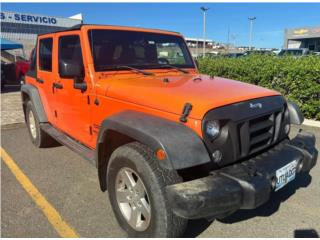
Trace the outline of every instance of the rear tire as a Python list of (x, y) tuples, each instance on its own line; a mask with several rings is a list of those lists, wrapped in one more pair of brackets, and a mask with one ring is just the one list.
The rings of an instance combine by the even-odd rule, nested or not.
[[(142, 144), (137, 142), (133, 142), (122, 146), (115, 150), (111, 156), (108, 167), (107, 180), (109, 198), (114, 212), (120, 226), (127, 232), (129, 237), (181, 237), (185, 230), (188, 221), (175, 215), (172, 211), (166, 197), (165, 186), (181, 182), (182, 180), (176, 171), (171, 171), (161, 168), (153, 152), (149, 148)], [(132, 221), (131, 217), (136, 215), (133, 211), (138, 211), (137, 221)], [(125, 193), (125, 198), (119, 198), (119, 193)], [(124, 182), (120, 176), (126, 176), (129, 174), (129, 178), (123, 177)], [(130, 178), (134, 184), (130, 186)], [(137, 195), (137, 202), (133, 201)], [(127, 175), (121, 175), (126, 172)], [(130, 194), (130, 189), (133, 194)], [(135, 189), (139, 189), (137, 192)]]
[(37, 147), (39, 148), (48, 147), (54, 144), (55, 140), (40, 128), (39, 120), (34, 107), (31, 101), (28, 101), (26, 104), (25, 118), (28, 129), (29, 135), (33, 144)]

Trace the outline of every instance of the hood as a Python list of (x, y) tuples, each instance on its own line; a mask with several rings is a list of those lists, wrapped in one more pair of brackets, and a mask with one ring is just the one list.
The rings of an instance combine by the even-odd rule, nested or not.
[(189, 117), (196, 119), (202, 119), (206, 112), (212, 109), (226, 105), (247, 100), (269, 96), (280, 95), (278, 92), (257, 86), (241, 82), (219, 77), (212, 78), (206, 75), (190, 74), (181, 74), (169, 76), (148, 76), (138, 75), (126, 77), (122, 76), (116, 77), (108, 89), (107, 96), (140, 105), (176, 114), (181, 114), (185, 103), (191, 103), (193, 107)]

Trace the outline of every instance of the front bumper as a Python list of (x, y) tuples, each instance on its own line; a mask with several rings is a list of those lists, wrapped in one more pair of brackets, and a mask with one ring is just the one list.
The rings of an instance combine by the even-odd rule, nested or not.
[(293, 139), (284, 141), (267, 151), (253, 158), (243, 162), (225, 167), (214, 171), (207, 177), (173, 185), (167, 186), (167, 196), (173, 210), (178, 216), (190, 219), (224, 217), (239, 209), (254, 209), (268, 201), (274, 188), (276, 171), (294, 160), (298, 161), (296, 173), (307, 172), (316, 164), (318, 153), (315, 147), (315, 139), (314, 135), (309, 133), (299, 132), (297, 136)]

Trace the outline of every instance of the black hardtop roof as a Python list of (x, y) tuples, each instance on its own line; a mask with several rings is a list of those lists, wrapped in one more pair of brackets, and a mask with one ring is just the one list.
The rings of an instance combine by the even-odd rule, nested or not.
[[(71, 27), (56, 31), (40, 34), (37, 35), (40, 36), (41, 36), (54, 33), (64, 32), (77, 30), (81, 30), (82, 26), (108, 26), (121, 27), (125, 27), (123, 26), (116, 25), (112, 25), (94, 24), (78, 24)], [(133, 27), (131, 28), (142, 29), (154, 30), (168, 32), (179, 34), (181, 34), (178, 32), (165, 30), (157, 29), (145, 28), (137, 27)]]

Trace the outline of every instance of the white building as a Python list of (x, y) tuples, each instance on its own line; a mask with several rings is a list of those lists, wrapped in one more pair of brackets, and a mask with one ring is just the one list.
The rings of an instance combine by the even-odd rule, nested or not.
[[(186, 41), (188, 46), (191, 47), (192, 47), (196, 48), (198, 44), (199, 49), (201, 47), (203, 47), (204, 41), (204, 39), (198, 38), (187, 38), (189, 37), (185, 38)], [(210, 48), (214, 45), (214, 41), (210, 39), (207, 39), (205, 40), (206, 44), (206, 48)]]
[(285, 32), (284, 48), (306, 48), (312, 51), (320, 52), (320, 26), (316, 27), (307, 27), (292, 29), (286, 29)]

